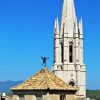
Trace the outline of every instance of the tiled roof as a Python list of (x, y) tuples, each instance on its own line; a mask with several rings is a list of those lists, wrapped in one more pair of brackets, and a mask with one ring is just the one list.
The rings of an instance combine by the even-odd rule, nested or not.
[(20, 84), (17, 86), (12, 87), (11, 90), (44, 90), (48, 89), (53, 90), (76, 90), (76, 88), (69, 85), (68, 85), (58, 77), (52, 72), (51, 72), (46, 68), (41, 69), (37, 74), (36, 74), (21, 84)]

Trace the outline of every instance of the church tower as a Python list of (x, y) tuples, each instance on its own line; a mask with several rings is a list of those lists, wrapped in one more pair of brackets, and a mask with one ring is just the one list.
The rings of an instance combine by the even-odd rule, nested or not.
[(59, 24), (58, 18), (56, 18), (54, 28), (54, 64), (52, 70), (52, 71), (64, 81), (68, 84), (74, 86), (75, 86), (79, 89), (78, 90), (76, 94), (76, 97), (82, 100), (84, 100), (86, 97), (86, 67), (83, 61), (83, 34), (82, 17), (77, 23), (77, 19), (74, 5), (74, 1), (72, 0), (63, 0), (63, 4), (61, 20), (60, 27)]

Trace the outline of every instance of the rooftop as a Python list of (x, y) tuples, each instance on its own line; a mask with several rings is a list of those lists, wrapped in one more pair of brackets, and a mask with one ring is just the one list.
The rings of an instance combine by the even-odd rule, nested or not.
[(76, 88), (67, 84), (53, 73), (54, 72), (51, 72), (45, 67), (42, 69), (37, 73), (33, 76), (29, 78), (29, 79), (25, 81), (21, 84), (20, 84), (17, 86), (12, 87), (11, 90), (48, 90), (46, 89), (55, 90), (78, 90)]

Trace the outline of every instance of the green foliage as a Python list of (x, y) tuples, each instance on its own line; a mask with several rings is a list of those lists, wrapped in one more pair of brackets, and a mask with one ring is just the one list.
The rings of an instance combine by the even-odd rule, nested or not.
[(92, 99), (100, 100), (100, 90), (87, 90), (87, 97), (91, 98)]

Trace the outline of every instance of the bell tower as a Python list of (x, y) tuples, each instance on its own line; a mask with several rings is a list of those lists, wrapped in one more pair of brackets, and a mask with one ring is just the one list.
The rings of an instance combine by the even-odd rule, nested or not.
[(52, 69), (52, 71), (64, 81), (68, 84), (74, 86), (76, 86), (78, 89), (76, 96), (76, 97), (81, 99), (84, 100), (85, 97), (86, 99), (86, 67), (83, 60), (83, 28), (82, 17), (78, 22), (77, 19), (74, 5), (74, 1), (72, 0), (63, 0), (63, 4), (61, 20), (60, 27), (59, 24), (58, 17), (55, 21), (54, 30), (54, 63)]

